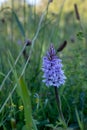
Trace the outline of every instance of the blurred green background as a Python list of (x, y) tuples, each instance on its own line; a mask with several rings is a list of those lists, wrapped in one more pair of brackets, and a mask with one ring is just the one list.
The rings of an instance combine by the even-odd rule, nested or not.
[[(20, 91), (14, 86), (17, 82), (14, 75), (17, 74), (16, 78), (19, 78), (22, 73), (29, 91), (30, 91), (30, 95), (32, 111), (32, 116), (36, 125), (38, 130), (62, 130), (62, 126), (59, 120), (58, 116), (59, 116), (56, 104), (55, 98), (54, 91), (52, 87), (47, 88), (42, 81), (42, 76), (43, 74), (41, 70), (42, 58), (46, 53), (46, 52), (52, 42), (57, 50), (60, 45), (66, 40), (68, 45), (58, 55), (62, 60), (63, 64), (63, 68), (66, 76), (67, 77), (65, 85), (60, 87), (58, 90), (60, 94), (62, 105), (63, 113), (66, 121), (68, 125), (69, 129), (76, 130), (86, 130), (87, 128), (87, 67), (87, 9), (86, 4), (87, 6), (87, 0), (53, 0), (52, 2), (49, 0), (49, 5), (47, 0), (42, 1), (40, 4), (33, 6), (27, 4), (25, 0), (23, 1), (9, 0), (0, 6), (0, 130), (24, 130), (25, 121), (24, 108), (23, 102), (18, 91)], [(77, 19), (77, 13), (75, 9), (75, 4), (77, 5), (79, 14), (79, 19)], [(24, 45), (29, 41), (32, 43), (28, 46)], [(13, 66), (14, 71), (10, 72)], [(27, 61), (27, 66), (25, 65)]]

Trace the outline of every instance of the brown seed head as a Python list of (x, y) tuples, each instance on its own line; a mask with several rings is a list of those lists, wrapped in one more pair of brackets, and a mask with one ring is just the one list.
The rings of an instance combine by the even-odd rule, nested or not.
[(30, 40), (26, 40), (25, 42), (26, 46), (30, 46), (32, 43), (32, 41)]
[(80, 20), (80, 17), (77, 4), (74, 4), (74, 7), (77, 20)]
[(63, 50), (66, 46), (67, 45), (67, 41), (66, 40), (61, 44), (63, 45), (59, 45), (61, 46), (57, 49), (57, 52), (59, 52)]

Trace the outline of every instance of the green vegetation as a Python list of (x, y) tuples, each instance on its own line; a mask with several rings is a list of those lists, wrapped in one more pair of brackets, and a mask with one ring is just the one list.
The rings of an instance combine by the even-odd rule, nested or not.
[[(48, 4), (44, 1), (43, 5), (30, 7), (32, 6), (22, 3), (17, 4), (15, 1), (10, 2), (10, 7), (8, 3), (4, 5), (0, 8), (0, 129), (3, 130), (66, 130), (63, 127), (62, 122), (59, 118), (59, 114), (58, 111), (53, 87), (47, 87), (42, 81), (42, 73), (41, 68), (42, 62), (42, 58), (45, 54), (51, 43), (53, 43), (56, 49), (56, 51), (65, 40), (67, 41), (67, 45), (62, 51), (57, 54), (62, 59), (64, 72), (67, 78), (65, 84), (58, 89), (60, 95), (62, 106), (63, 115), (65, 120), (67, 124), (67, 130), (87, 130), (87, 19), (86, 10), (87, 0), (82, 0), (72, 1), (68, 0), (66, 1), (60, 0), (58, 1), (56, 0)], [(74, 7), (75, 2), (77, 4), (78, 10), (80, 16), (80, 20), (76, 18), (76, 13)]]

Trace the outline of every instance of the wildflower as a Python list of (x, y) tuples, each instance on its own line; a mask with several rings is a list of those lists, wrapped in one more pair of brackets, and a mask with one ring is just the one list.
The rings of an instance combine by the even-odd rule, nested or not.
[(20, 107), (19, 105), (19, 109), (21, 112), (24, 108), (24, 106), (22, 104)]
[(17, 106), (13, 103), (11, 104), (14, 109), (15, 107)]
[(42, 70), (44, 73), (43, 77), (43, 81), (46, 85), (47, 86), (53, 86), (58, 87), (63, 84), (65, 83), (65, 82), (66, 76), (65, 78), (64, 71), (62, 69), (63, 65), (62, 64), (62, 60), (60, 59), (59, 58), (56, 54), (56, 52), (53, 46), (54, 45), (51, 45), (46, 55), (46, 56), (43, 57)]

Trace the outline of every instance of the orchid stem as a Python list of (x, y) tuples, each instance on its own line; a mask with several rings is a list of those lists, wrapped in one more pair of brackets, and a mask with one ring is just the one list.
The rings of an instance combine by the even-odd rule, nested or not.
[(53, 87), (55, 88), (55, 93), (57, 105), (58, 106), (59, 114), (60, 117), (63, 122), (64, 127), (66, 127), (67, 129), (67, 127), (63, 114), (62, 110), (60, 97), (58, 92), (57, 87)]

